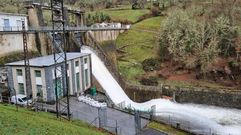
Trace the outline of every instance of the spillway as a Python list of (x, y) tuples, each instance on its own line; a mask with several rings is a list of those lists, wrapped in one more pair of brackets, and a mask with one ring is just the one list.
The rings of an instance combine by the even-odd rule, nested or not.
[(126, 95), (124, 91), (108, 70), (107, 68), (98, 56), (96, 52), (87, 46), (83, 46), (81, 49), (81, 52), (86, 53), (90, 53), (92, 62), (92, 73), (93, 75), (103, 88), (115, 105), (120, 105), (121, 103), (125, 107), (131, 108), (135, 110), (146, 111), (150, 110), (154, 105), (156, 109), (154, 116), (155, 115), (159, 117), (168, 123), (173, 123), (171, 124), (179, 123), (181, 127), (193, 133), (199, 134), (203, 134), (234, 135), (241, 135), (241, 110), (235, 109), (218, 107), (205, 105), (193, 104), (185, 104), (175, 103), (165, 99), (155, 99), (142, 103), (137, 103), (133, 101)]

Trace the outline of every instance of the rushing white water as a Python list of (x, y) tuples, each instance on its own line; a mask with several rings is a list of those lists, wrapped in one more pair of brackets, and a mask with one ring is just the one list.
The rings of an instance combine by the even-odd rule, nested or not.
[(211, 106), (206, 105), (190, 104), (183, 104), (175, 103), (165, 99), (154, 99), (147, 102), (141, 103), (137, 103), (131, 100), (125, 93), (118, 83), (113, 77), (104, 64), (94, 51), (88, 47), (85, 46), (80, 50), (84, 53), (90, 53), (92, 62), (92, 73), (97, 80), (101, 85), (113, 102), (113, 103), (117, 105), (124, 104), (125, 107), (130, 107), (136, 110), (145, 111), (150, 110), (152, 106), (156, 107), (155, 115), (159, 116), (163, 120), (167, 122), (171, 122), (172, 124), (176, 123), (180, 123), (181, 127), (190, 131), (194, 133), (201, 134), (210, 134), (215, 133), (213, 134), (232, 135), (241, 135), (241, 110)]

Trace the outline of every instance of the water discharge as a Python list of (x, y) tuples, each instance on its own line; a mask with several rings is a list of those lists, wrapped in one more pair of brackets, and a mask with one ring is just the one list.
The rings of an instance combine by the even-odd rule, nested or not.
[(124, 91), (108, 70), (104, 64), (101, 60), (92, 49), (86, 46), (82, 46), (81, 52), (86, 53), (90, 53), (92, 62), (92, 73), (97, 80), (101, 85), (115, 105), (119, 105), (121, 104), (126, 107), (130, 107), (133, 109), (143, 111), (151, 110), (151, 106), (155, 106), (156, 110), (155, 115), (159, 117), (162, 120), (168, 123), (175, 124), (179, 124), (181, 128), (185, 129), (197, 134), (210, 134), (233, 135), (241, 135), (241, 110), (204, 105), (192, 104), (183, 104), (175, 103), (165, 99), (154, 99), (147, 102), (141, 103), (137, 103), (133, 101), (126, 95)]

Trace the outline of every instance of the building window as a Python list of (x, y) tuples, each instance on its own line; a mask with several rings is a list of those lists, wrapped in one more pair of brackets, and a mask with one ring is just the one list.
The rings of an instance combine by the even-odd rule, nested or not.
[(36, 85), (37, 95), (37, 97), (43, 97), (42, 85)]
[(62, 80), (59, 78), (52, 80), (54, 81), (53, 86), (55, 91), (57, 88), (57, 95), (61, 97), (64, 95), (63, 91)]
[(17, 69), (16, 72), (17, 72), (17, 76), (23, 76), (23, 74), (22, 69)]
[(84, 64), (87, 64), (87, 58), (84, 58)]
[(89, 80), (88, 69), (85, 69), (85, 85), (86, 87), (89, 86)]
[(4, 30), (7, 31), (11, 30), (9, 19), (4, 19)]
[(79, 67), (79, 61), (75, 61), (75, 67)]
[(24, 88), (24, 84), (22, 83), (18, 83), (19, 94), (23, 94), (24, 96), (25, 93)]
[(78, 92), (80, 89), (80, 74), (79, 73), (80, 72), (76, 73), (76, 78), (77, 90)]
[(41, 77), (41, 71), (39, 70), (35, 70), (35, 76), (37, 77)]

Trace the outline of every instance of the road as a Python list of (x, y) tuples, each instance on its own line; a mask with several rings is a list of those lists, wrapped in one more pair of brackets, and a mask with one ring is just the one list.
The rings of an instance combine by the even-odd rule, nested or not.
[[(107, 125), (106, 129), (113, 133), (117, 133), (116, 132), (121, 135), (135, 135), (136, 133), (135, 128), (134, 117), (133, 115), (110, 108), (107, 108)], [(72, 114), (72, 118), (75, 119), (77, 119), (88, 122), (88, 123), (92, 123), (94, 126), (99, 127), (98, 110), (98, 109), (84, 103), (77, 101), (77, 98), (71, 98), (70, 101), (70, 106)], [(143, 119), (141, 119), (141, 124), (142, 128), (146, 126), (149, 122), (149, 120)]]

